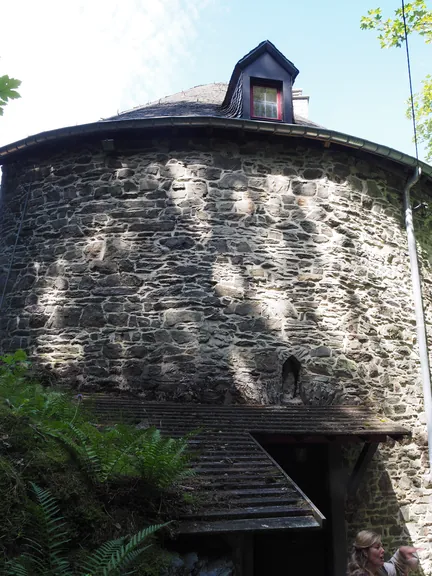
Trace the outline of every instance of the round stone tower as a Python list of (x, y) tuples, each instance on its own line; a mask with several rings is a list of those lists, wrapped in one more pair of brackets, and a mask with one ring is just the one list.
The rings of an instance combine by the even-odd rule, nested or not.
[[(265, 89), (267, 101), (285, 94), (297, 71), (268, 49), (242, 60), (229, 85), (206, 85), (102, 122), (45, 133), (0, 150), (3, 171), (0, 212), (0, 266), (3, 296), (0, 323), (0, 342), (3, 353), (24, 347), (36, 363), (83, 391), (131, 391), (148, 400), (226, 404), (361, 404), (375, 407), (412, 430), (413, 440), (398, 448), (383, 449), (359, 502), (351, 503), (357, 514), (352, 529), (368, 525), (373, 510), (389, 540), (410, 536), (419, 544), (428, 518), (430, 491), (421, 478), (428, 466), (418, 356), (402, 196), (416, 161), (391, 149), (324, 129), (296, 114), (296, 97), (305, 111), (304, 97), (294, 90), (285, 105), (264, 110), (275, 118), (253, 117)], [(263, 75), (269, 53), (282, 71), (280, 80), (262, 79), (259, 90), (254, 90), (257, 74)], [(432, 168), (424, 165), (424, 174), (414, 193), (425, 199), (432, 194)], [(430, 318), (430, 269), (426, 257), (422, 262), (427, 314)]]

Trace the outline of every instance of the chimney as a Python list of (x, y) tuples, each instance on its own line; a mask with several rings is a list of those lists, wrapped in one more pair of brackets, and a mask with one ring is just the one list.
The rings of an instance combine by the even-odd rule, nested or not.
[(302, 94), (302, 89), (293, 89), (292, 92), (293, 105), (294, 113), (294, 117), (300, 117), (304, 119), (308, 119), (309, 97)]

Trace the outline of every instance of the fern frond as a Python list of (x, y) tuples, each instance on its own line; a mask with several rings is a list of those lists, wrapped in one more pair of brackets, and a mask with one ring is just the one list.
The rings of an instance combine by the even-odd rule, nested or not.
[(29, 576), (29, 574), (26, 567), (19, 562), (19, 560), (12, 560), (5, 563), (5, 576)]
[(113, 576), (117, 574), (124, 574), (124, 569), (135, 561), (151, 544), (144, 546), (140, 546), (148, 537), (169, 523), (153, 525), (144, 529), (132, 536), (126, 544), (124, 544), (124, 539), (120, 539), (107, 542), (92, 555), (83, 566), (85, 573), (89, 573), (93, 576)]
[(49, 431), (49, 435), (57, 440), (68, 452), (76, 462), (91, 483), (98, 483), (101, 478), (101, 465), (100, 460), (87, 436), (78, 428), (72, 424), (69, 424), (67, 430)]
[[(38, 544), (42, 549), (43, 556), (42, 562), (46, 564), (53, 574), (60, 576), (71, 576), (68, 561), (61, 556), (62, 548), (69, 540), (66, 533), (63, 529), (65, 525), (58, 506), (50, 491), (42, 489), (34, 483), (30, 483), (38, 501), (40, 513), (40, 524), (41, 532), (39, 536), (42, 540)], [(33, 563), (38, 564), (37, 554), (32, 556)]]
[(160, 489), (165, 489), (177, 484), (194, 473), (190, 465), (191, 455), (188, 450), (188, 438), (175, 439), (162, 437), (160, 431), (154, 427), (145, 431), (141, 438), (141, 442), (135, 453), (137, 463), (137, 467), (140, 473), (146, 481)]
[(119, 539), (113, 540), (106, 542), (99, 548), (83, 563), (82, 567), (87, 573), (93, 574), (97, 572), (103, 566), (107, 565), (112, 557), (117, 551), (121, 549), (125, 539), (120, 537)]

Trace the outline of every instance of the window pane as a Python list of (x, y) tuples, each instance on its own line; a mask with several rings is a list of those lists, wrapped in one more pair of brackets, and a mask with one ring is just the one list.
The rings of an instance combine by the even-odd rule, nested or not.
[(253, 86), (253, 116), (267, 118), (278, 119), (278, 90), (277, 88), (261, 86)]
[(275, 88), (265, 88), (266, 100), (272, 102), (277, 103), (277, 89)]
[(278, 116), (278, 112), (277, 103), (267, 102), (266, 104), (265, 113), (265, 117), (272, 118), (277, 118)]
[(257, 116), (265, 117), (266, 115), (266, 107), (264, 102), (255, 102), (254, 107), (254, 115)]
[(266, 88), (264, 87), (254, 86), (253, 90), (254, 96), (254, 100), (264, 100), (265, 96)]

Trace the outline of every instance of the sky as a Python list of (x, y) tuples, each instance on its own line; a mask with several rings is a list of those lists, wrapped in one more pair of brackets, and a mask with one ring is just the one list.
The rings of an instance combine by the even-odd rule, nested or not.
[[(385, 15), (391, 16), (400, 5), (399, 0), (228, 0), (40, 0), (1, 0), (0, 75), (7, 74), (22, 81), (21, 98), (8, 104), (0, 121), (0, 147), (43, 131), (95, 121), (191, 87), (212, 82), (227, 82), (237, 61), (263, 40), (268, 39), (301, 71), (294, 86), (310, 96), (310, 118), (324, 127), (367, 139), (415, 155), (412, 124), (404, 117), (409, 90), (405, 49), (381, 50), (374, 31), (360, 31), (360, 18), (371, 8), (381, 6)], [(413, 37), (410, 44), (414, 89), (418, 90), (425, 75), (432, 72), (432, 47)]]

